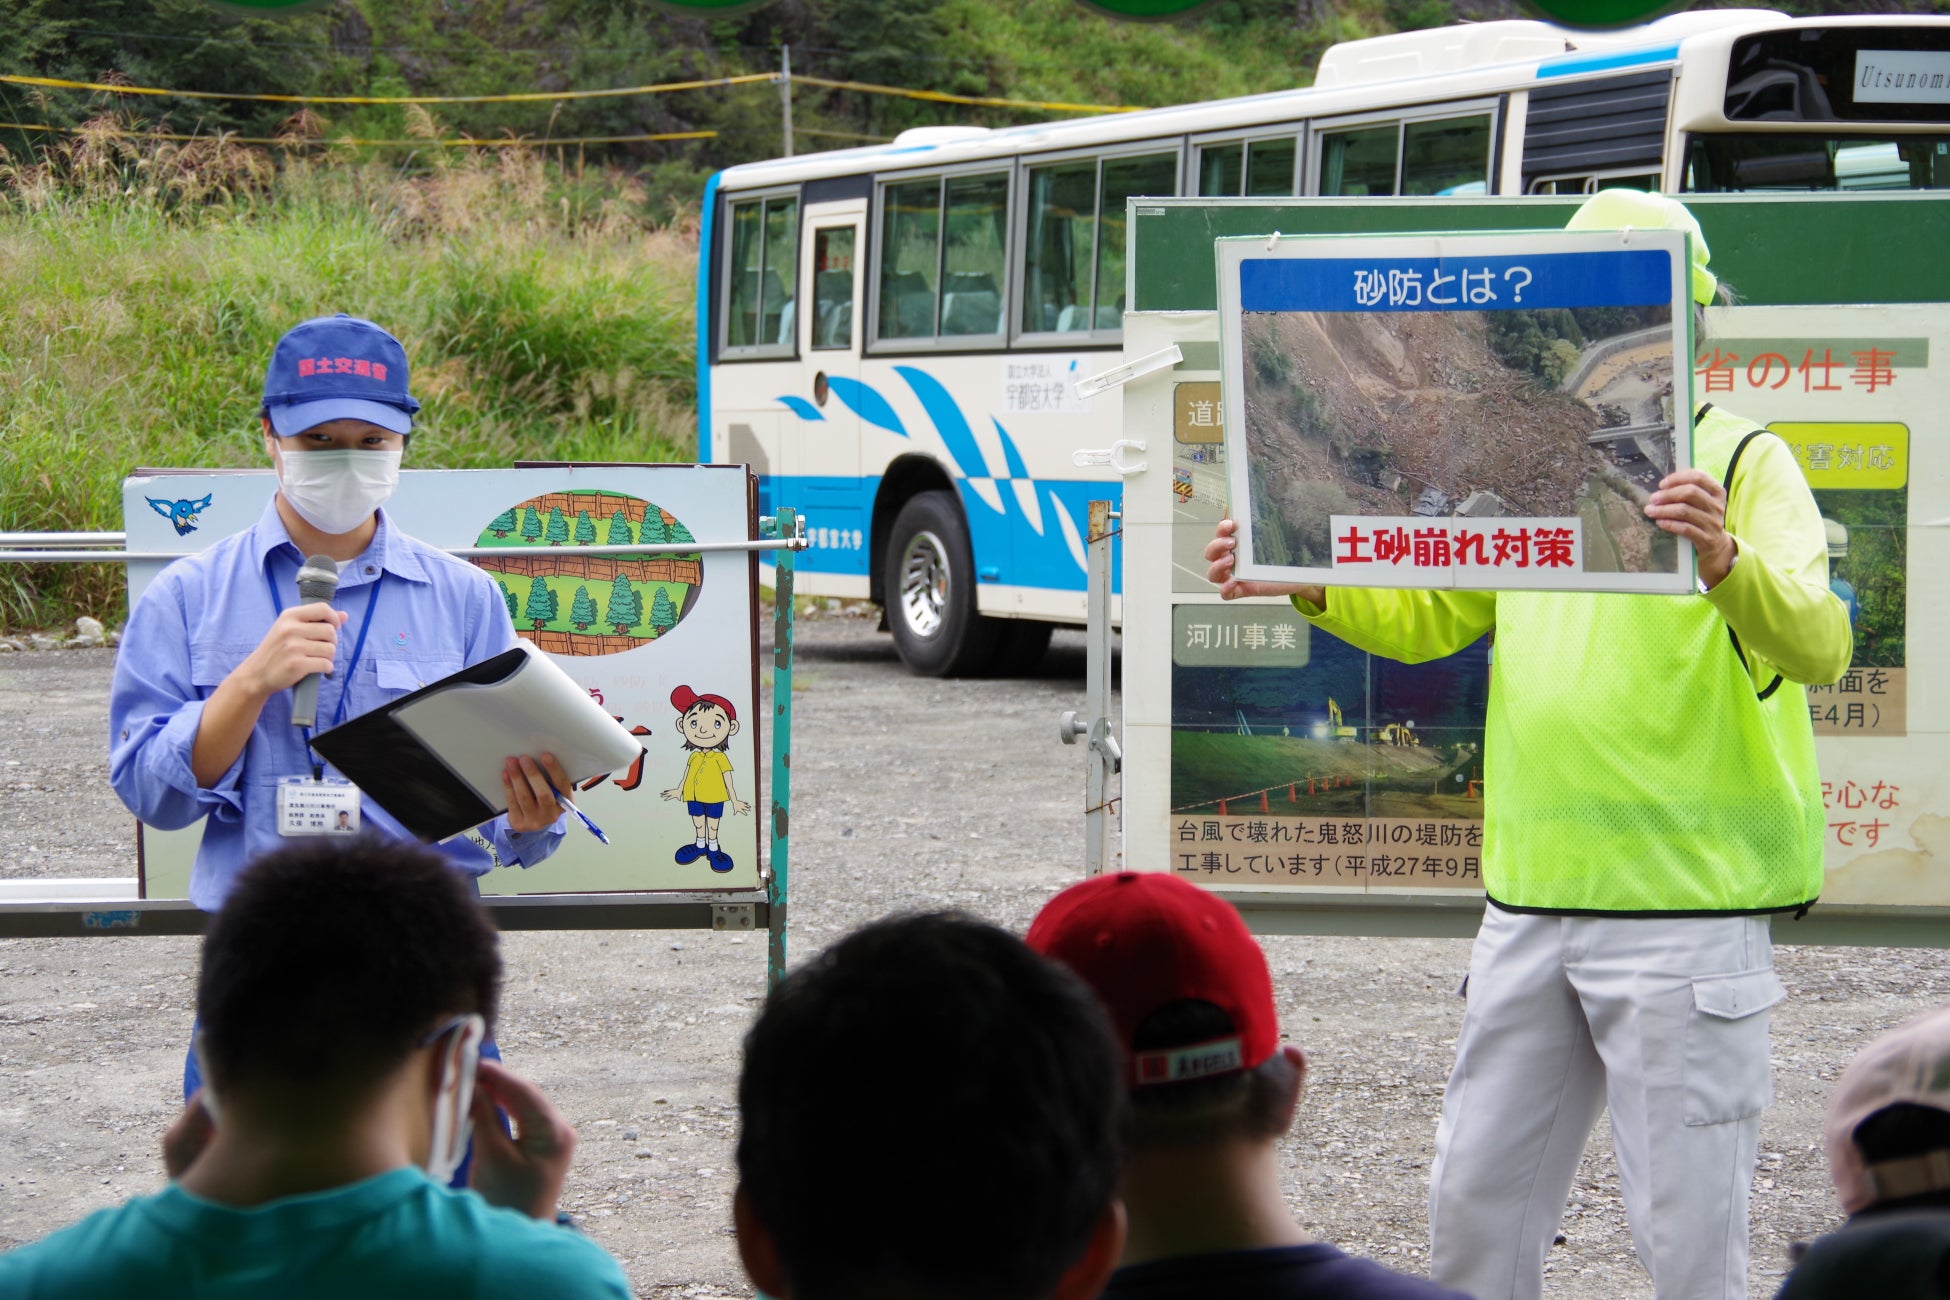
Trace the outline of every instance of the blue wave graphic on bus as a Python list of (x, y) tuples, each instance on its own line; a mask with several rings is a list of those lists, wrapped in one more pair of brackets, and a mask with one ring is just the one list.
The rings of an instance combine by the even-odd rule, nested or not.
[[(1105, 484), (1087, 481), (1039, 481), (1030, 476), (1019, 446), (998, 419), (991, 418), (1006, 470), (1004, 477), (991, 474), (966, 412), (941, 382), (917, 366), (894, 367), (922, 408), (957, 472), (957, 481), (975, 550), (984, 569), (995, 567), (1004, 583), (1064, 590), (1083, 590), (1086, 573), (1085, 542), (1079, 520), (1087, 514), (1087, 500), (1105, 495)], [(830, 377), (829, 390), (866, 422), (904, 437), (910, 436), (887, 397), (870, 384), (849, 378)], [(823, 419), (804, 399), (781, 397), (776, 400), (802, 419)], [(1006, 562), (991, 566), (990, 557), (1005, 558)], [(861, 484), (870, 500), (871, 486)]]
[(810, 421), (823, 421), (824, 417), (812, 403), (801, 397), (786, 395), (782, 395), (775, 398), (802, 419)]
[(830, 391), (865, 421), (905, 438), (909, 436), (889, 402), (876, 390), (870, 386), (850, 378), (834, 376), (828, 379)]

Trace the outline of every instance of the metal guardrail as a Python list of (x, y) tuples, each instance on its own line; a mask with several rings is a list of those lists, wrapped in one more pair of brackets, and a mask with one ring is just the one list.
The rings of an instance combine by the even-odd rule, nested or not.
[[(62, 549), (35, 549), (40, 541), (55, 546), (90, 537), (113, 538), (103, 545), (122, 545), (125, 534), (0, 533), (0, 543), (25, 549), (0, 550), (0, 563), (115, 563), (169, 561), (198, 553), (194, 551), (174, 552), (133, 552), (124, 550)], [(672, 543), (605, 546), (574, 546), (576, 556), (598, 557), (676, 555), (723, 552), (784, 550), (801, 551), (811, 546), (803, 531), (792, 537), (730, 542)], [(531, 547), (450, 547), (438, 549), (462, 558), (492, 557)]]

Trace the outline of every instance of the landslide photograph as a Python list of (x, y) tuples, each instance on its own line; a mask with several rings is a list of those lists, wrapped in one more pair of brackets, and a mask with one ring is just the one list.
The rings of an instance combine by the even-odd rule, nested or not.
[(1331, 516), (1581, 518), (1584, 571), (1599, 573), (1672, 573), (1678, 566), (1677, 544), (1641, 514), (1648, 496), (1673, 465), (1673, 364), (1670, 307), (1658, 306), (1439, 312), (1245, 312), (1241, 328), (1254, 559), (1263, 564), (1329, 569)]

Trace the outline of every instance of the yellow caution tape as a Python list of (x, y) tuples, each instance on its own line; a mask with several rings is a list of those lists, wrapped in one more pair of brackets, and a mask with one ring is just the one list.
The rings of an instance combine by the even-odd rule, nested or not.
[(637, 96), (763, 82), (777, 82), (778, 73), (760, 73), (710, 79), (623, 88), (553, 92), (529, 92), (488, 95), (427, 96), (346, 96), (243, 93), (195, 91), (78, 81), (0, 73), (0, 83), (66, 89), (75, 89), (123, 95), (166, 96), (197, 99), (304, 104), (379, 105), (392, 104), (455, 104), (541, 102)]
[(794, 73), (791, 78), (792, 82), (873, 94), (890, 95), (925, 101), (979, 106), (1028, 108), (1060, 112), (1089, 113), (1122, 113), (1142, 111), (1141, 107), (1033, 101), (1004, 98), (958, 95), (945, 92), (918, 90), (866, 83), (824, 79)]
[(788, 80), (779, 73), (757, 73), (718, 78), (611, 89), (444, 96), (332, 96), (198, 91), (80, 81), (0, 73), (0, 83), (126, 95), (156, 96), (211, 100), (306, 104), (370, 105), (405, 104), (423, 105), (538, 102), (628, 97), (787, 80), (820, 87), (933, 102), (986, 107), (1015, 107), (1057, 112), (1105, 114), (1141, 111), (1141, 107), (1035, 101), (996, 97), (973, 96), (830, 79), (794, 74)]
[[(437, 147), (552, 147), (572, 145), (693, 140), (714, 138), (719, 134), (715, 130), (629, 135), (550, 138), (484, 138), (462, 137), (431, 139), (374, 139), (343, 137), (253, 137), (207, 133), (201, 135), (110, 129), (104, 132), (111, 137), (178, 142), (217, 140), (239, 144), (286, 146)], [(71, 135), (82, 134), (82, 129), (31, 123), (0, 122), (0, 129), (62, 133)]]
[(890, 143), (892, 138), (858, 133), (799, 127), (795, 126), (794, 135), (818, 138), (829, 138), (869, 143)]

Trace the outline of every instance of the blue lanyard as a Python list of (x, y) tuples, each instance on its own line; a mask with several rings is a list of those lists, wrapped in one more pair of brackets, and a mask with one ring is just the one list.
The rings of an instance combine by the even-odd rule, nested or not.
[[(357, 664), (361, 658), (385, 575), (383, 569), (371, 586), (367, 604), (351, 655), (344, 674), (332, 726), (344, 723)], [(267, 570), (267, 582), (277, 616), (285, 610), (277, 583), (270, 578)], [(311, 752), (312, 729), (305, 726), (302, 730), (307, 753)], [(322, 776), (322, 764), (313, 759), (314, 777)]]

